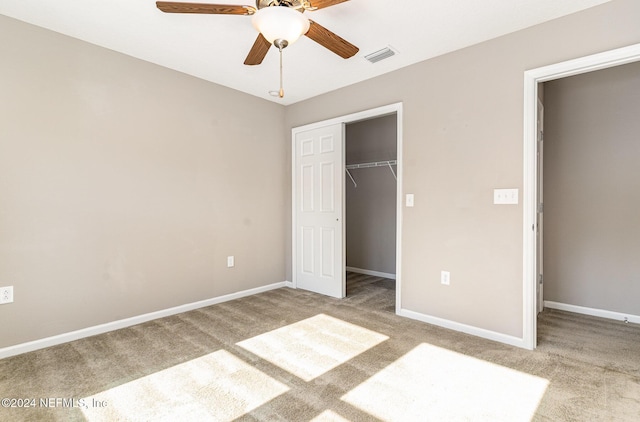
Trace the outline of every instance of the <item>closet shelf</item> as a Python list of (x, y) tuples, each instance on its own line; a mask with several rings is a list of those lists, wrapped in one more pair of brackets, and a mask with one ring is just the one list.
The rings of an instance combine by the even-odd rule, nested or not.
[(350, 164), (346, 165), (346, 169), (349, 170), (353, 169), (366, 168), (377, 167), (386, 166), (397, 165), (397, 160), (389, 160), (385, 161), (382, 161), (363, 163), (354, 164)]
[(388, 167), (396, 180), (397, 180), (396, 174), (392, 167), (392, 166), (397, 165), (397, 160), (388, 160), (384, 161), (380, 161), (363, 163), (352, 164), (345, 165), (345, 170), (355, 187), (357, 187), (357, 184), (354, 179), (349, 170), (366, 168), (381, 167)]

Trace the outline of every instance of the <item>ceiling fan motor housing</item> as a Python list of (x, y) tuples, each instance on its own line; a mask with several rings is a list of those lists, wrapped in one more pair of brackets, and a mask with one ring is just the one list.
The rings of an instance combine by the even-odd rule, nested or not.
[(304, 11), (305, 9), (304, 0), (256, 0), (256, 8), (261, 9), (266, 7), (277, 6), (282, 6), (297, 9)]

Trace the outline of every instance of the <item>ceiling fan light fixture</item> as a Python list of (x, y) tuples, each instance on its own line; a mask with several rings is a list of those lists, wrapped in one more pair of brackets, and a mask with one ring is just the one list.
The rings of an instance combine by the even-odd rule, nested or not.
[(272, 44), (277, 40), (286, 40), (289, 46), (294, 43), (297, 39), (308, 31), (310, 24), (308, 18), (298, 11), (294, 9), (284, 6), (270, 6), (258, 10), (252, 17), (252, 25)]

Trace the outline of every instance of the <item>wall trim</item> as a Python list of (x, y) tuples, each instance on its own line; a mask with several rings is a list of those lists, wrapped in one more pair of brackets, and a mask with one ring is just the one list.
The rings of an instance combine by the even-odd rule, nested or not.
[(284, 287), (291, 287), (289, 282), (284, 281), (204, 300), (144, 314), (82, 329), (49, 337), (3, 348), (0, 348), (0, 359), (49, 347), (96, 335), (128, 327), (161, 318), (178, 314), (197, 309), (237, 299)]
[(396, 313), (401, 316), (416, 320), (441, 327), (461, 332), (494, 341), (521, 348), (524, 348), (524, 344), (523, 339), (489, 330), (484, 329), (428, 315), (405, 309), (402, 309)]
[(544, 301), (545, 308), (549, 308), (581, 314), (620, 321), (624, 321), (626, 320), (631, 323), (640, 324), (640, 316), (618, 312), (586, 307), (550, 301)]
[(362, 269), (354, 267), (347, 266), (346, 271), (362, 274), (367, 275), (379, 277), (391, 279), (396, 279), (396, 274), (388, 273), (365, 269)]

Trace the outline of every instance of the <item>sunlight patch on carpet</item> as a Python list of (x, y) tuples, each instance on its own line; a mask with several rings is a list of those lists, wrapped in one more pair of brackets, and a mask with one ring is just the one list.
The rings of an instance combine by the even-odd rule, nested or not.
[(421, 421), (425, 420), (460, 421), (527, 421), (531, 420), (549, 384), (548, 380), (434, 346), (422, 343), (400, 358), (343, 396), (342, 400), (380, 419), (387, 421)]
[[(82, 410), (88, 421), (134, 420), (138, 421), (201, 420), (231, 421), (262, 405), (289, 390), (287, 386), (266, 375), (225, 350), (221, 350), (115, 387), (83, 399), (87, 408)], [(105, 407), (94, 407), (93, 403), (104, 403)]]
[(310, 420), (310, 422), (350, 422), (349, 420), (330, 410), (326, 410), (316, 417)]
[(290, 373), (306, 381), (310, 381), (388, 339), (387, 336), (324, 314), (320, 314), (315, 316), (238, 343), (238, 345)]

